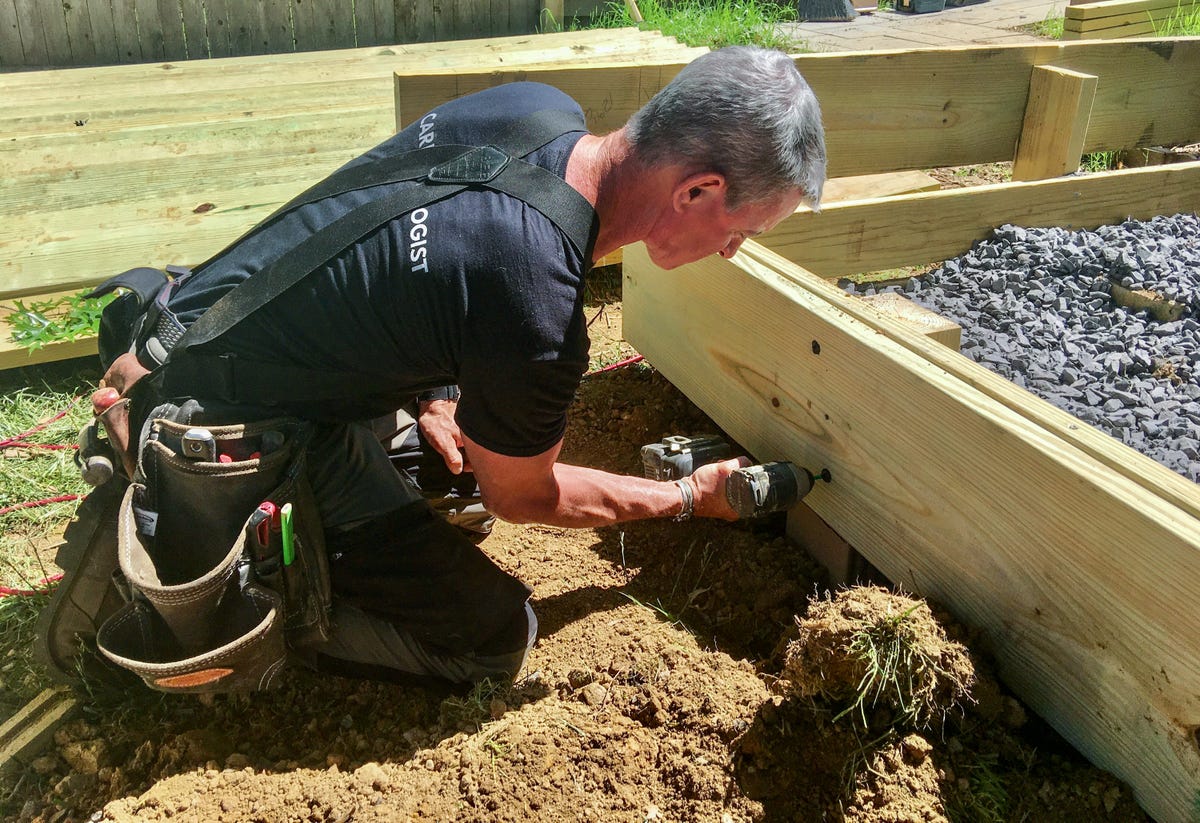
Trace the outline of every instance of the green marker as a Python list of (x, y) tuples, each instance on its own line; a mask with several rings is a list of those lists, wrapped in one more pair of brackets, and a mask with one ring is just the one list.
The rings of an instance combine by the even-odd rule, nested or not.
[(285, 566), (291, 565), (294, 559), (294, 533), (292, 504), (288, 502), (282, 506), (280, 512), (281, 523), (282, 557)]

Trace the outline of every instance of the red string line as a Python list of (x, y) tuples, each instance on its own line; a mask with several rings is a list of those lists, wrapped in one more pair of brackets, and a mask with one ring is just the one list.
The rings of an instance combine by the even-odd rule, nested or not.
[(14, 504), (0, 508), (0, 515), (4, 515), (13, 511), (50, 505), (56, 503), (74, 501), (80, 499), (81, 495), (73, 494), (66, 494), (34, 501)]
[(621, 361), (586, 373), (583, 377), (588, 377), (605, 372), (613, 370), (640, 362), (645, 359), (643, 355), (637, 355)]
[(37, 584), (37, 588), (31, 589), (20, 589), (4, 586), (0, 586), (0, 597), (7, 596), (31, 596), (48, 593), (56, 583), (64, 577), (61, 573), (44, 578)]
[[(74, 407), (79, 402), (80, 398), (76, 397), (69, 406), (53, 416), (39, 423), (33, 427), (22, 433), (2, 440), (0, 440), (0, 448), (5, 448), (20, 443), (32, 435), (44, 429), (51, 424), (66, 416)], [(33, 444), (24, 444), (32, 446)]]

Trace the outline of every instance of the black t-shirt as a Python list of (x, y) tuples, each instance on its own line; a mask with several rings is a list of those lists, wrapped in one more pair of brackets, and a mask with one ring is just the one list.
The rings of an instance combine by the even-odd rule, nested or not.
[[(384, 413), (420, 390), (457, 383), (462, 391), (456, 419), (466, 435), (490, 450), (513, 456), (537, 455), (557, 443), (565, 429), (566, 411), (587, 363), (588, 339), (582, 309), (583, 277), (588, 264), (551, 220), (533, 208), (506, 194), (472, 189), (396, 219), (360, 240), (203, 349), (207, 353), (229, 354), (264, 365), (279, 364), (361, 376), (362, 393), (330, 403), (305, 401), (303, 386), (297, 386), (295, 400), (274, 401), (293, 413), (320, 419), (353, 420)], [(570, 153), (585, 131), (581, 108), (561, 91), (539, 84), (517, 82), (448, 102), (348, 165), (367, 163), (427, 145), (486, 144), (490, 136), (536, 110), (563, 110), (579, 114), (579, 130), (562, 136), (525, 158), (563, 178)], [(365, 201), (395, 189), (391, 185), (339, 195), (298, 209), (229, 248), (180, 287), (168, 306), (188, 325), (223, 294), (303, 238)], [(239, 398), (254, 400), (253, 386), (238, 386)]]

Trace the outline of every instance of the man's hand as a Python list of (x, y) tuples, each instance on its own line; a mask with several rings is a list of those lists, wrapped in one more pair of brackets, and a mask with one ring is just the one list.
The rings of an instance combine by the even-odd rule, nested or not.
[(453, 400), (434, 400), (419, 402), (418, 425), (422, 435), (442, 456), (449, 471), (456, 476), (464, 471), (471, 471), (471, 467), (465, 460), (461, 450), (463, 443), (461, 432), (454, 418), (457, 402)]
[(683, 480), (692, 486), (694, 498), (694, 517), (708, 517), (732, 521), (738, 519), (738, 515), (729, 504), (726, 492), (726, 482), (730, 474), (739, 468), (748, 467), (754, 463), (747, 457), (744, 456), (702, 466)]

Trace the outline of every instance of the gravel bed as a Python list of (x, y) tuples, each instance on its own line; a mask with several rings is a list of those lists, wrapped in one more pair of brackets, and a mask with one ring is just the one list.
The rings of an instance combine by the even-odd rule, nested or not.
[[(963, 354), (1192, 480), (1200, 483), (1200, 219), (1193, 213), (1077, 231), (1004, 225), (963, 255), (900, 287), (912, 300), (961, 324)], [(854, 293), (854, 285), (845, 280), (842, 287)], [(870, 286), (857, 293), (875, 293)]]

